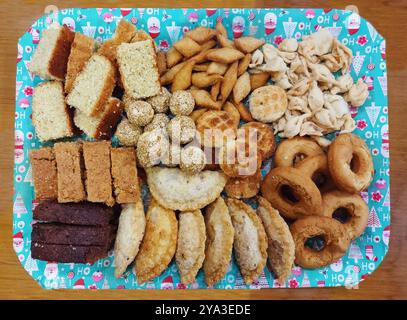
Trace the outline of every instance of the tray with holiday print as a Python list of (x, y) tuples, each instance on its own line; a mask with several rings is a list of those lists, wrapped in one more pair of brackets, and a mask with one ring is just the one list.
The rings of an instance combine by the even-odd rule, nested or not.
[(86, 9), (72, 8), (52, 12), (39, 18), (19, 40), (17, 61), (15, 127), (15, 139), (13, 229), (13, 246), (20, 262), (33, 279), (45, 288), (104, 289), (169, 289), (206, 288), (202, 270), (198, 274), (196, 281), (191, 285), (185, 286), (180, 283), (180, 278), (174, 260), (160, 276), (143, 284), (138, 284), (132, 269), (128, 269), (122, 278), (116, 279), (114, 275), (113, 253), (93, 264), (66, 264), (35, 260), (30, 255), (30, 238), (32, 222), (32, 211), (35, 206), (32, 171), (27, 151), (41, 146), (35, 135), (31, 117), (31, 108), (33, 88), (44, 80), (29, 73), (27, 67), (44, 30), (54, 22), (66, 25), (73, 30), (81, 32), (101, 42), (111, 37), (119, 20), (125, 19), (148, 32), (155, 41), (160, 50), (168, 50), (186, 31), (199, 25), (214, 27), (217, 19), (221, 19), (229, 34), (229, 38), (236, 38), (245, 35), (253, 35), (277, 46), (283, 39), (293, 37), (298, 39), (322, 27), (327, 29), (355, 53), (350, 72), (354, 79), (361, 77), (368, 85), (369, 96), (364, 105), (351, 111), (358, 128), (353, 132), (363, 138), (371, 150), (375, 169), (374, 179), (369, 189), (361, 194), (369, 207), (368, 225), (364, 234), (352, 242), (350, 248), (343, 258), (328, 267), (312, 270), (295, 267), (285, 283), (280, 285), (266, 266), (258, 281), (249, 286), (245, 286), (233, 256), (227, 275), (213, 287), (222, 289), (287, 287), (292, 288), (311, 287), (356, 286), (375, 270), (383, 260), (388, 250), (390, 231), (389, 150), (386, 63), (385, 40), (370, 23), (353, 12), (334, 9), (170, 9), (144, 8), (133, 9), (121, 8), (92, 8)]

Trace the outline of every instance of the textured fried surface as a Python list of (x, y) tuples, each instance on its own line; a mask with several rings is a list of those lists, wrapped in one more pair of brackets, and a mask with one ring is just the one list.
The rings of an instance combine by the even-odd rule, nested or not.
[(206, 244), (205, 259), (203, 268), (205, 276), (205, 280), (208, 286), (212, 286), (213, 285), (223, 278), (227, 271), (230, 263), (233, 245), (234, 235), (234, 230), (229, 213), (229, 211), (222, 197), (220, 197), (206, 208), (205, 219), (207, 237)]
[(168, 265), (175, 254), (177, 243), (178, 224), (174, 211), (161, 207), (153, 198), (152, 200), (147, 213), (145, 234), (135, 261), (135, 271), (138, 283), (140, 284), (152, 279), (162, 273)]

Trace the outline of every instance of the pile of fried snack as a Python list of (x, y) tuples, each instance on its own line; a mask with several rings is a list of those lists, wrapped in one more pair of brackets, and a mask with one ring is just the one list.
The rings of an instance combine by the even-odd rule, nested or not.
[[(41, 203), (34, 210), (34, 220), (31, 248), (33, 258), (62, 262), (91, 263), (106, 256), (114, 242), (115, 274), (120, 278), (132, 263), (139, 284), (159, 276), (175, 257), (182, 284), (192, 284), (202, 267), (208, 287), (218, 283), (225, 275), (231, 262), (232, 250), (246, 284), (254, 283), (268, 262), (276, 278), (283, 282), (289, 276), (294, 263), (305, 268), (318, 268), (334, 262), (345, 254), (351, 241), (362, 234), (367, 224), (368, 206), (358, 194), (370, 185), (373, 174), (373, 164), (369, 149), (362, 139), (350, 133), (355, 127), (348, 106), (360, 107), (367, 98), (367, 85), (359, 79), (355, 84), (349, 73), (353, 53), (324, 28), (300, 41), (286, 38), (277, 48), (253, 37), (242, 37), (230, 40), (222, 23), (218, 22), (215, 29), (200, 27), (189, 31), (166, 52), (158, 51), (150, 35), (121, 19), (112, 38), (99, 45), (92, 39), (59, 25), (45, 30), (29, 67), (31, 72), (47, 80), (34, 89), (32, 110), (35, 132), (41, 142), (74, 136), (81, 132), (97, 141), (56, 142), (53, 146), (30, 151), (36, 197)], [(141, 180), (147, 184), (152, 196), (145, 214), (139, 185)], [(263, 179), (260, 170), (262, 162), (273, 157), (274, 166)], [(323, 136), (334, 131), (341, 131), (332, 143)], [(245, 203), (246, 199), (256, 200), (257, 210)], [(114, 135), (120, 146), (114, 148), (109, 140)], [(275, 134), (285, 139), (277, 145)]]

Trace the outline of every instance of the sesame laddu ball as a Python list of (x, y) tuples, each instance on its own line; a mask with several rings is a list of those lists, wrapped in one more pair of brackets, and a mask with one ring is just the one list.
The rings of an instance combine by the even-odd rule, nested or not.
[(166, 128), (170, 120), (169, 120), (168, 116), (164, 113), (158, 113), (156, 114), (155, 114), (152, 120), (149, 124), (144, 127), (144, 132), (152, 131), (156, 129), (165, 129), (166, 131)]
[(181, 90), (174, 92), (170, 99), (170, 111), (175, 115), (189, 115), (193, 110), (195, 105), (195, 101), (191, 93), (187, 91)]
[(185, 172), (189, 174), (196, 174), (203, 170), (205, 166), (206, 162), (206, 159), (204, 151), (203, 151), (198, 147), (191, 146), (181, 150), (180, 169)]
[(137, 143), (139, 138), (142, 133), (142, 129), (138, 126), (134, 125), (129, 122), (127, 118), (123, 118), (117, 127), (116, 132), (115, 134), (118, 139), (120, 144), (124, 146), (137, 146)]
[(172, 141), (182, 143), (180, 144), (185, 144), (193, 140), (196, 132), (196, 127), (194, 121), (190, 117), (186, 116), (176, 116), (172, 119), (171, 119), (167, 126), (167, 130), (168, 134)]
[(170, 144), (169, 147), (168, 153), (163, 157), (161, 162), (166, 166), (169, 167), (175, 167), (179, 165), (180, 163), (181, 151), (181, 147), (177, 144)]
[(156, 129), (156, 130), (145, 132), (140, 136), (137, 145), (137, 157), (140, 165), (144, 168), (148, 168), (159, 164), (162, 158), (164, 158), (169, 148), (169, 143), (167, 134), (165, 130), (161, 129)]
[(150, 103), (154, 110), (158, 113), (164, 113), (168, 111), (169, 107), (169, 102), (171, 97), (171, 93), (164, 87), (162, 87), (160, 92), (158, 95), (151, 97), (147, 99), (147, 102)]
[(135, 100), (137, 101), (130, 102), (125, 108), (126, 113), (129, 120), (132, 124), (143, 127), (151, 122), (154, 116), (154, 111), (152, 107), (149, 103), (139, 100)]

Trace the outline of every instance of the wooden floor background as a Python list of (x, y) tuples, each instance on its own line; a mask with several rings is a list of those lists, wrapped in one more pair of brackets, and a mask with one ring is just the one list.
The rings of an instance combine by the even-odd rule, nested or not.
[[(74, 6), (81, 7), (101, 7), (101, 1), (1, 1), (0, 18), (0, 140), (1, 144), (0, 159), (0, 284), (0, 299), (230, 299), (388, 299), (407, 298), (407, 182), (407, 4), (407, 0), (368, 0), (347, 2), (343, 1), (241, 1), (237, 0), (207, 1), (159, 1), (149, 0), (147, 6), (152, 7), (168, 7), (176, 3), (180, 7), (321, 7), (344, 8), (346, 4), (352, 4), (357, 6), (361, 15), (372, 23), (387, 41), (387, 61), (388, 71), (391, 156), (391, 191), (392, 217), (390, 250), (381, 266), (356, 290), (349, 290), (342, 288), (242, 290), (193, 290), (159, 291), (119, 290), (77, 291), (73, 290), (49, 291), (40, 288), (21, 266), (12, 248), (12, 198), (14, 139), (15, 75), (17, 39), (24, 33), (34, 20), (44, 13), (44, 9), (47, 5), (54, 4), (61, 8)], [(105, 1), (107, 7), (146, 7), (146, 1)]]

